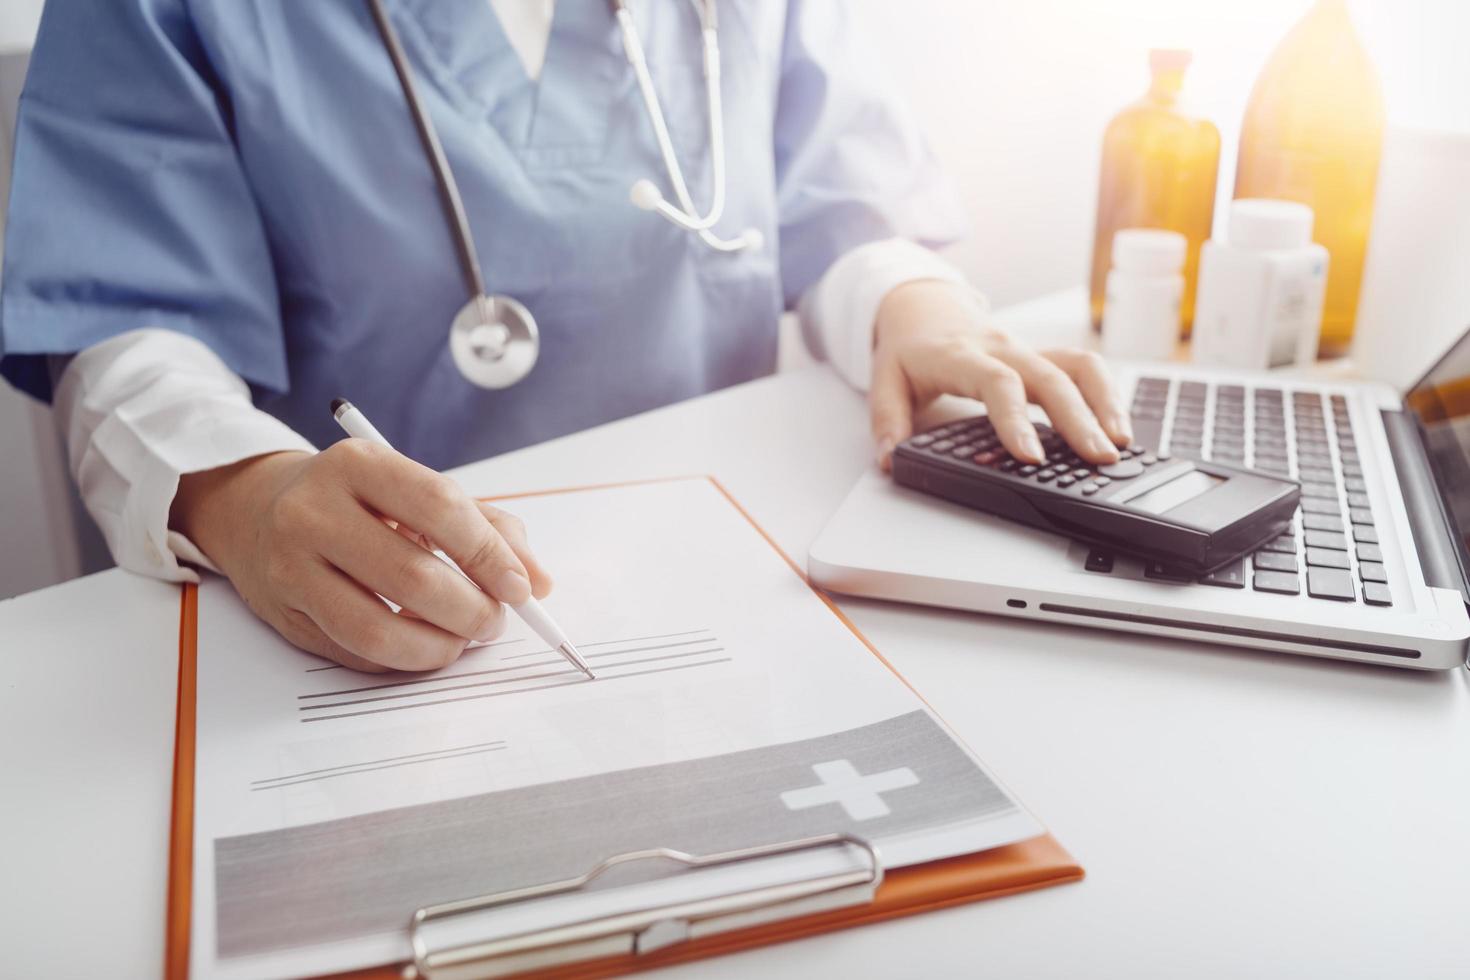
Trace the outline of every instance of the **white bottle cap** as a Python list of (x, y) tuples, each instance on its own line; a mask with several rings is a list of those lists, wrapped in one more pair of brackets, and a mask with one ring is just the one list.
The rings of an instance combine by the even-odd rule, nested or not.
[(1299, 248), (1310, 244), (1314, 216), (1311, 207), (1296, 202), (1268, 199), (1241, 199), (1232, 201), (1229, 218), (1229, 244), (1235, 247), (1256, 250), (1282, 250)]
[(1187, 245), (1185, 237), (1177, 232), (1155, 229), (1128, 228), (1117, 231), (1114, 236), (1112, 251), (1113, 268), (1135, 274), (1168, 276), (1177, 273), (1183, 266)]

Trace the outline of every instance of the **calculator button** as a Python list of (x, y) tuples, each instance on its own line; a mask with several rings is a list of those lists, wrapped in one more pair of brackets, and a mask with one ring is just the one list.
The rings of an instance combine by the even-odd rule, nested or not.
[(1063, 488), (1069, 487), (1076, 483), (1076, 479), (1069, 474), (1059, 477), (1056, 482), (1058, 487)]
[(973, 462), (978, 465), (983, 466), (991, 466), (1004, 457), (1003, 452), (996, 450), (988, 450), (977, 454), (973, 458)]
[(1106, 476), (1098, 476), (1093, 481), (1094, 484), (1100, 487), (1109, 485), (1112, 481)]
[(1254, 567), (1259, 570), (1297, 573), (1297, 562), (1294, 555), (1267, 551), (1259, 551), (1254, 556)]
[(1370, 605), (1387, 606), (1392, 604), (1391, 593), (1387, 586), (1378, 582), (1365, 582), (1363, 587), (1364, 601)]
[(935, 441), (935, 436), (925, 433), (913, 437), (910, 441), (914, 447), (921, 448), (927, 446)]
[(1022, 476), (1030, 476), (1038, 472), (1038, 466), (1031, 464), (1027, 464), (1020, 467), (1020, 468), (1017, 472)]
[(1154, 454), (1146, 453), (1138, 457), (1138, 462), (1145, 467), (1154, 465), (1158, 462), (1158, 458)]
[(1365, 582), (1387, 583), (1386, 567), (1381, 563), (1374, 562), (1360, 562), (1359, 567), (1359, 576)]
[(1257, 591), (1294, 595), (1299, 594), (1300, 588), (1298, 579), (1295, 574), (1272, 571), (1256, 571), (1253, 577), (1253, 588)]
[(1090, 495), (1094, 494), (1102, 488), (1095, 482), (1091, 482), (1082, 485), (1081, 490), (1085, 495)]
[(1048, 469), (1040, 472), (1036, 475), (1036, 479), (1040, 482), (1048, 482), (1054, 479), (1057, 475), (1055, 471)]
[(1071, 475), (1078, 480), (1086, 479), (1092, 475), (1091, 471), (1085, 468), (1078, 468), (1073, 470)]
[(977, 452), (979, 447), (972, 444), (964, 444), (954, 448), (951, 452), (954, 457), (961, 458), (966, 458)]
[(1085, 566), (1086, 571), (1101, 573), (1112, 573), (1114, 560), (1112, 553), (1097, 549), (1091, 549), (1086, 559)]
[(934, 452), (939, 453), (943, 453), (948, 452), (954, 448), (955, 442), (950, 439), (942, 439), (933, 443), (931, 447)]
[(1350, 573), (1344, 569), (1334, 568), (1316, 567), (1307, 569), (1307, 584), (1308, 592), (1312, 597), (1351, 601), (1356, 599), (1356, 591)]
[(1126, 459), (1115, 463), (1103, 465), (1098, 468), (1098, 472), (1105, 477), (1113, 479), (1128, 479), (1144, 473), (1144, 465), (1136, 459)]
[(1017, 460), (1013, 458), (1007, 458), (1000, 464), (999, 469), (1005, 472), (1010, 472), (1015, 470), (1019, 464)]

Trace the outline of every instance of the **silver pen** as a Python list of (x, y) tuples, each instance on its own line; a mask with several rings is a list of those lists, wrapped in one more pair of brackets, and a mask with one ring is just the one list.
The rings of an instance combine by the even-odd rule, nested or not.
[[(533, 595), (520, 604), (506, 604), (545, 642), (590, 679), (596, 678), (575, 646)], [(344, 399), (333, 399), (331, 407), (334, 419), (350, 437), (361, 438), (391, 449), (391, 445), (362, 412)], [(452, 568), (469, 578), (450, 557), (441, 550), (435, 550), (435, 554)]]

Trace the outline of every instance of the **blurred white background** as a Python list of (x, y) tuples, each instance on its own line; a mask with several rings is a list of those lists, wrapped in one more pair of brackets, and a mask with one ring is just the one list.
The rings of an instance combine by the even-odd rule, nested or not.
[[(890, 49), (889, 65), (962, 193), (974, 233), (952, 256), (998, 306), (1080, 285), (1089, 260), (1101, 133), (1110, 115), (1142, 93), (1147, 83), (1147, 49), (1156, 46), (1185, 46), (1195, 53), (1186, 88), (1189, 104), (1218, 125), (1223, 138), (1219, 207), (1229, 201), (1239, 123), (1252, 83), (1274, 45), (1311, 4), (1306, 0), (854, 0)], [(1350, 0), (1356, 23), (1381, 73), (1391, 125), (1470, 135), (1470, 0)], [(6, 388), (0, 398), (0, 597), (73, 576), (83, 566), (70, 509), (58, 506), (58, 455), (46, 415)], [(0, 0), (0, 160), (9, 161), (9, 116), (17, 93), (3, 70), (33, 39), (43, 0)]]

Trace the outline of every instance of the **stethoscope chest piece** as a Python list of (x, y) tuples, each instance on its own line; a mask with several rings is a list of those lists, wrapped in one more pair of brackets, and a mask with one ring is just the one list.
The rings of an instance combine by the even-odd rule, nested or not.
[(450, 350), (456, 367), (467, 380), (480, 387), (488, 389), (506, 389), (525, 378), (534, 368), (539, 352), (539, 333), (533, 317), (527, 308), (510, 297), (478, 295), (467, 303), (455, 317), (450, 330)]

